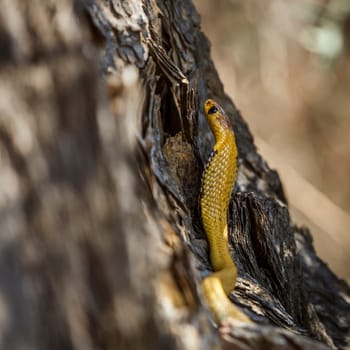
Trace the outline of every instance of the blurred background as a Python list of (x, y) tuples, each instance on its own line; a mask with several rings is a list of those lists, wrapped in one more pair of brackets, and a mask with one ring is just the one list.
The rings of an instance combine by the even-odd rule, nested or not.
[(194, 0), (195, 4), (202, 18), (202, 28), (211, 41), (212, 47), (211, 53), (227, 94), (231, 97), (249, 125), (259, 151), (272, 167), (278, 170), (288, 197), (293, 219), (299, 225), (306, 225), (311, 229), (317, 252), (339, 276), (350, 281), (350, 186), (349, 182), (350, 166), (350, 0), (296, 0), (292, 1), (278, 0)]

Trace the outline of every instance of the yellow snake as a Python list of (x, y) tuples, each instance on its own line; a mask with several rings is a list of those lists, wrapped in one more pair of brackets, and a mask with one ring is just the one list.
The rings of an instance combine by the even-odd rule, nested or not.
[(217, 103), (210, 99), (204, 103), (204, 108), (207, 120), (215, 138), (215, 144), (203, 174), (203, 179), (200, 198), (201, 214), (203, 224), (209, 244), (210, 252), (210, 259), (214, 272), (202, 280), (201, 284), (202, 292), (217, 323), (221, 323), (231, 318), (249, 322), (249, 318), (242, 312), (229, 300), (228, 295), (235, 287), (237, 275), (237, 268), (231, 257), (227, 243), (228, 237), (227, 212), (231, 195), (237, 176), (237, 151), (234, 133), (230, 121), (221, 107)]

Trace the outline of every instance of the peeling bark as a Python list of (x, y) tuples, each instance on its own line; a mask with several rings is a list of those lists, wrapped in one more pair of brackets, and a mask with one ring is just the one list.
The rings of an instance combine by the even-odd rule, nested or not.
[[(111, 0), (25, 2), (15, 0), (2, 3), (0, 13), (0, 33), (2, 49), (0, 53), (0, 180), (0, 295), (1, 347), (5, 349), (119, 349), (211, 349), (215, 347), (247, 349), (279, 348), (286, 349), (324, 349), (328, 347), (346, 348), (350, 326), (349, 286), (335, 276), (315, 254), (309, 230), (295, 226), (289, 215), (288, 206), (278, 174), (270, 168), (257, 152), (251, 133), (236, 107), (225, 93), (211, 59), (208, 41), (200, 30), (200, 19), (190, 1), (133, 0), (126, 2)], [(197, 204), (202, 170), (212, 144), (212, 137), (204, 119), (202, 105), (207, 96), (216, 99), (229, 115), (235, 130), (239, 153), (240, 171), (230, 210), (230, 245), (240, 273), (237, 288), (229, 297), (255, 321), (253, 327), (221, 325), (218, 330), (214, 327), (197, 291), (199, 278), (210, 271), (207, 242), (200, 222)]]

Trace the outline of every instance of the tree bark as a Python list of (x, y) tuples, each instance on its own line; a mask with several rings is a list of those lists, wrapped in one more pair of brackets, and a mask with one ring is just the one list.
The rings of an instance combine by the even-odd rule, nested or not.
[[(345, 348), (348, 344), (350, 324), (349, 286), (335, 276), (315, 254), (309, 230), (295, 226), (289, 215), (288, 206), (278, 174), (269, 168), (257, 151), (246, 123), (224, 90), (211, 59), (208, 41), (200, 30), (200, 20), (190, 0), (178, 1), (150, 0), (26, 1), (2, 1), (0, 12), (0, 97), (0, 248), (0, 297), (1, 349), (211, 349), (218, 346), (227, 349), (306, 349)], [(202, 170), (212, 145), (212, 136), (204, 120), (202, 105), (207, 96), (217, 100), (223, 107), (233, 123), (239, 152), (239, 176), (230, 209), (230, 241), (240, 278), (230, 298), (250, 316), (255, 325), (220, 325), (218, 331), (212, 324), (197, 289), (201, 277), (210, 271), (208, 249), (197, 206)]]

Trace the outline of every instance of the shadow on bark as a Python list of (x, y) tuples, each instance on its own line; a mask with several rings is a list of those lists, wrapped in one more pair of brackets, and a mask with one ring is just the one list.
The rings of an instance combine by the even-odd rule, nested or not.
[[(305, 349), (346, 348), (350, 325), (349, 287), (335, 276), (315, 254), (309, 230), (294, 225), (289, 215), (288, 206), (279, 177), (258, 154), (249, 130), (241, 115), (224, 91), (210, 56), (208, 41), (200, 30), (200, 19), (190, 1), (77, 1), (72, 4), (69, 0), (27, 3), (16, 0), (1, 8), (0, 91), (0, 176), (2, 185), (0, 200), (0, 298), (1, 344), (4, 349), (119, 349), (211, 349), (217, 345), (225, 349)], [(213, 141), (203, 116), (202, 105), (207, 96), (215, 99), (223, 106), (234, 126), (239, 152), (239, 176), (230, 207), (230, 243), (240, 276), (235, 290), (229, 297), (256, 322), (251, 327), (245, 325), (213, 327), (209, 314), (202, 305), (196, 286), (202, 276), (210, 271), (207, 245), (199, 217), (197, 203), (202, 171)], [(6, 19), (14, 16), (20, 25), (15, 27)]]

